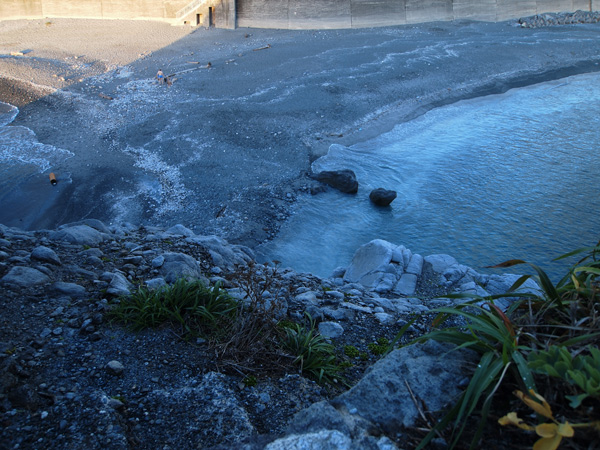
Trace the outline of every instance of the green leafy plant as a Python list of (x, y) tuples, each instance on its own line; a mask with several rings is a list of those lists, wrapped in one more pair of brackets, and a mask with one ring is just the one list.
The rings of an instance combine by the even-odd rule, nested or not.
[(566, 347), (553, 345), (547, 350), (540, 350), (529, 354), (529, 365), (534, 372), (545, 374), (565, 381), (583, 392), (576, 395), (567, 395), (566, 398), (570, 400), (570, 407), (577, 408), (585, 398), (590, 397), (600, 398), (600, 351), (597, 347), (587, 346), (588, 355), (578, 354), (574, 358)]
[[(456, 316), (462, 317), (466, 323), (464, 327), (453, 326), (442, 329), (436, 329), (415, 341), (420, 342), (430, 339), (455, 344), (457, 349), (468, 348), (479, 353), (480, 359), (468, 386), (454, 406), (427, 435), (417, 448), (424, 448), (439, 431), (454, 422), (453, 437), (451, 441), (451, 448), (457, 444), (467, 425), (466, 418), (474, 414), (481, 400), (483, 404), (480, 410), (480, 421), (471, 443), (471, 448), (475, 448), (483, 432), (491, 406), (493, 395), (509, 372), (514, 372), (516, 377), (522, 381), (527, 388), (534, 388), (535, 384), (531, 371), (522, 353), (524, 348), (519, 345), (517, 332), (506, 314), (492, 303), (502, 295), (487, 298), (483, 306), (476, 305), (484, 300), (481, 296), (452, 308), (440, 308), (434, 311), (438, 313), (433, 326), (440, 326), (450, 318)], [(453, 296), (461, 299), (462, 294)]]
[[(586, 397), (597, 393), (596, 372), (596, 351), (589, 350), (590, 356), (574, 356), (584, 351), (584, 346), (598, 337), (600, 326), (600, 312), (598, 306), (600, 263), (597, 257), (600, 253), (600, 245), (571, 252), (558, 258), (562, 259), (584, 253), (582, 257), (557, 284), (553, 284), (547, 274), (539, 267), (521, 260), (511, 260), (493, 267), (502, 268), (525, 264), (534, 269), (535, 275), (522, 275), (505, 294), (485, 297), (463, 294), (447, 296), (452, 298), (472, 299), (451, 308), (439, 308), (433, 324), (434, 330), (416, 341), (431, 339), (455, 344), (459, 348), (468, 348), (476, 351), (480, 358), (469, 384), (456, 403), (439, 421), (421, 442), (418, 448), (424, 448), (437, 433), (452, 425), (451, 449), (456, 446), (467, 425), (467, 418), (479, 414), (479, 424), (471, 439), (471, 448), (477, 447), (490, 412), (492, 400), (497, 392), (517, 388), (519, 392), (537, 392), (536, 379), (542, 374), (553, 376), (557, 374), (572, 386), (585, 392), (569, 397), (572, 405), (579, 405)], [(549, 440), (541, 442), (559, 445), (561, 439), (571, 433), (568, 426), (547, 415), (553, 422), (540, 427), (540, 436)], [(556, 392), (562, 383), (546, 384), (544, 396), (559, 401), (563, 392)], [(537, 292), (517, 292), (529, 278), (534, 279), (541, 290)], [(514, 301), (506, 311), (502, 311), (493, 303), (502, 297), (514, 297)], [(451, 318), (465, 325), (437, 329)], [(557, 448), (540, 444), (535, 449)], [(515, 412), (514, 421), (520, 424)], [(554, 350), (553, 345), (564, 349)]]
[(247, 387), (255, 387), (257, 384), (257, 379), (255, 376), (251, 375), (247, 376), (242, 380), (243, 384)]

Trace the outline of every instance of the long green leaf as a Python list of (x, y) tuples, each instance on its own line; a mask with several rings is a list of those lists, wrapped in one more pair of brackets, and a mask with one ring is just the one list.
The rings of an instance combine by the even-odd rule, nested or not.
[[(456, 425), (460, 424), (460, 428), (450, 447), (453, 447), (457, 444), (467, 424), (466, 418), (470, 416), (477, 406), (482, 395), (486, 392), (490, 385), (496, 382), (498, 375), (505, 366), (502, 360), (491, 352), (483, 355), (465, 393), (465, 397), (462, 400), (460, 408), (456, 417)], [(486, 417), (482, 417), (481, 420), (486, 420)]]
[(528, 390), (532, 389), (537, 392), (534, 378), (530, 368), (527, 362), (521, 353), (518, 350), (513, 352), (512, 357), (513, 361), (515, 362), (520, 376), (527, 389)]

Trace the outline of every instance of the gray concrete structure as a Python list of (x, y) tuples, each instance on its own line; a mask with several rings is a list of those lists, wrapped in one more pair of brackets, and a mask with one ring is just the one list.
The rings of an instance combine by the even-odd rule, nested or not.
[(464, 19), (483, 21), (500, 21), (550, 12), (596, 11), (600, 6), (600, 0), (1, 0), (0, 5), (0, 20), (51, 18), (56, 17), (73, 18), (134, 19), (167, 21), (175, 25), (184, 25), (226, 28), (244, 27), (294, 29), (334, 29), (372, 27)]
[(175, 25), (210, 26), (221, 28), (235, 28), (235, 0), (0, 0), (0, 20), (23, 19), (58, 18), (114, 19), (135, 20), (154, 20), (170, 22)]

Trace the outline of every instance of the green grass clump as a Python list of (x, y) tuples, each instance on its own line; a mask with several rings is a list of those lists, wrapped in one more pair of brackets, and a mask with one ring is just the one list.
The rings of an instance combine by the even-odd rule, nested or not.
[(209, 288), (199, 281), (189, 281), (181, 278), (173, 284), (157, 290), (149, 290), (145, 288), (139, 288), (135, 293), (121, 298), (119, 302), (111, 312), (112, 316), (118, 320), (128, 324), (137, 331), (147, 328), (153, 328), (166, 324), (175, 325), (181, 327), (184, 333), (196, 336), (204, 336), (221, 330), (235, 320), (238, 310), (238, 303), (227, 294), (218, 284)]
[[(332, 383), (336, 380), (335, 375), (339, 370), (334, 347), (316, 330), (314, 321), (308, 316), (307, 324), (299, 324), (286, 318), (280, 318), (282, 308), (276, 299), (268, 304), (261, 295), (264, 288), (255, 278), (261, 267), (251, 266), (247, 272), (241, 273), (240, 279), (245, 291), (249, 293), (250, 302), (238, 302), (230, 297), (218, 284), (212, 287), (205, 286), (202, 282), (183, 279), (161, 289), (153, 291), (140, 287), (133, 294), (119, 298), (111, 311), (112, 318), (128, 325), (135, 331), (163, 326), (179, 327), (183, 338), (192, 336), (205, 338), (221, 369), (239, 373), (240, 367), (251, 373), (242, 380), (246, 386), (255, 386), (257, 371), (279, 373), (283, 370), (299, 367), (301, 372), (315, 379), (320, 383)], [(276, 270), (268, 273), (267, 285), (274, 286)]]
[(300, 367), (300, 372), (309, 374), (313, 377), (320, 383), (324, 381), (330, 383), (334, 382), (335, 376), (340, 369), (336, 363), (335, 347), (316, 331), (314, 321), (307, 315), (309, 321), (308, 325), (304, 325), (296, 323), (289, 327), (284, 328), (285, 333), (282, 339), (284, 348), (290, 352), (296, 358), (292, 361)]

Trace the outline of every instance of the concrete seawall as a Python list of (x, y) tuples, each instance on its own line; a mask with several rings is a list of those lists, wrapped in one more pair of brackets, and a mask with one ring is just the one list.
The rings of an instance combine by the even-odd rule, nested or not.
[(258, 28), (303, 29), (332, 29), (372, 27), (464, 19), (483, 21), (500, 21), (549, 12), (595, 11), (600, 8), (600, 0), (132, 0), (1, 0), (0, 5), (0, 20), (54, 18), (134, 19), (167, 21), (175, 25), (212, 26), (219, 28), (251, 27)]

